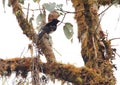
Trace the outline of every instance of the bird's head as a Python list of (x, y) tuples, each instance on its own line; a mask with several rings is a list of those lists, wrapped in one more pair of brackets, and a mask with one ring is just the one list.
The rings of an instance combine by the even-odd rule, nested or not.
[(61, 21), (57, 20), (59, 19), (53, 19), (52, 22), (54, 22), (56, 24)]

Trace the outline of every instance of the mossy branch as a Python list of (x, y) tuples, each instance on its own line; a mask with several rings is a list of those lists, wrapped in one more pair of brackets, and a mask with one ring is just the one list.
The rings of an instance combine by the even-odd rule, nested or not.
[(25, 34), (29, 39), (33, 41), (33, 43), (35, 43), (36, 44), (38, 49), (40, 50), (38, 51), (42, 51), (45, 56), (46, 56), (47, 62), (52, 63), (50, 62), (55, 62), (56, 60), (53, 52), (51, 47), (49, 43), (49, 41), (46, 37), (47, 36), (46, 34), (44, 39), (38, 40), (37, 39), (37, 35), (34, 30), (33, 26), (29, 23), (28, 22), (27, 18), (25, 18), (25, 16), (22, 10), (22, 8), (18, 1), (19, 0), (10, 0), (11, 6), (12, 4), (13, 12), (15, 15), (19, 24), (19, 25), (21, 28), (23, 32), (23, 34)]
[[(43, 73), (48, 74), (52, 76), (53, 76), (58, 79), (68, 81), (74, 83), (76, 85), (82, 85), (86, 83), (90, 85), (90, 84), (94, 85), (98, 85), (100, 83), (104, 83), (104, 79), (99, 76), (95, 70), (87, 68), (88, 67), (84, 67), (78, 68), (74, 66), (69, 64), (53, 63), (49, 64), (51, 63), (43, 63), (37, 58), (25, 57), (27, 58), (21, 58), (5, 59), (7, 60), (0, 59), (0, 75), (3, 76), (10, 76), (12, 72), (15, 72), (17, 77), (19, 75), (20, 75), (24, 78), (26, 78), (28, 74), (28, 72), (32, 71), (32, 64), (33, 60), (35, 61), (37, 60), (39, 62), (38, 65), (39, 72), (45, 72)], [(41, 68), (42, 65), (42, 70)]]
[(33, 27), (29, 24), (27, 19), (26, 19), (21, 7), (21, 6), (18, 2), (18, 0), (10, 0), (10, 2), (13, 8), (13, 12), (15, 15), (19, 24), (19, 25), (23, 31), (23, 35), (24, 33), (30, 40), (34, 40), (35, 43), (35, 35), (36, 35), (34, 30)]
[(104, 5), (105, 7), (105, 5), (116, 4), (114, 3), (120, 4), (120, 0), (95, 0), (97, 1), (99, 5)]

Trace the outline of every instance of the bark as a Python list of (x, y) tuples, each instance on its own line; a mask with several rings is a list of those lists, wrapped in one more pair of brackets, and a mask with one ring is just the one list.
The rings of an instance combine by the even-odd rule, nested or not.
[(120, 0), (97, 0), (98, 4), (101, 5), (107, 5), (114, 4), (115, 3), (120, 4)]
[[(38, 70), (39, 72), (43, 71), (43, 73), (51, 75), (53, 78), (53, 76), (58, 79), (71, 82), (76, 85), (97, 85), (101, 84), (104, 85), (104, 79), (100, 76), (98, 75), (94, 69), (90, 69), (86, 67), (77, 68), (74, 66), (69, 64), (65, 65), (67, 64), (56, 63), (56, 62), (49, 64), (51, 63), (43, 63), (37, 58), (26, 57), (27, 58), (21, 58), (5, 59), (7, 60), (0, 59), (0, 75), (3, 76), (10, 76), (12, 72), (15, 72), (17, 77), (19, 75), (20, 75), (24, 78), (26, 78), (26, 77), (28, 73), (28, 72), (32, 72), (33, 70), (32, 68), (33, 60), (36, 61), (38, 61), (37, 66), (39, 70)], [(42, 70), (41, 68), (42, 65)]]
[(104, 78), (104, 85), (111, 85), (109, 84), (115, 85), (116, 80), (113, 74), (113, 70), (112, 69), (114, 68), (112, 63), (111, 63), (112, 61), (115, 57), (113, 51), (111, 47), (111, 43), (105, 36), (105, 35), (102, 30), (100, 26), (97, 12), (98, 10), (98, 3), (93, 0), (72, 0), (72, 2), (76, 12), (75, 17), (75, 18), (77, 22), (78, 28), (78, 38), (80, 42), (81, 40), (82, 46), (81, 52), (84, 62), (85, 62), (85, 66), (89, 67), (87, 68), (95, 69), (102, 78)]
[(38, 51), (41, 51), (45, 56), (47, 60), (47, 62), (51, 63), (56, 61), (55, 56), (52, 50), (51, 46), (47, 37), (48, 35), (47, 34), (40, 40), (39, 41), (37, 37), (39, 36), (35, 33), (33, 26), (29, 23), (28, 24), (28, 20), (26, 19), (21, 7), (21, 6), (18, 1), (19, 0), (10, 0), (11, 6), (12, 4), (13, 12), (14, 13), (19, 24), (19, 25), (23, 31), (23, 35), (24, 34), (37, 45)]

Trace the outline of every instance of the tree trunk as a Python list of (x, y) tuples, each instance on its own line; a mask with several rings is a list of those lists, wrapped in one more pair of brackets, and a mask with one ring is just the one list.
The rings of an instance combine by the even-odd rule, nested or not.
[(76, 12), (75, 16), (76, 22), (77, 20), (78, 30), (78, 38), (80, 42), (81, 40), (82, 46), (81, 52), (84, 62), (85, 62), (85, 66), (96, 70), (99, 75), (104, 79), (104, 83), (101, 84), (103, 85), (115, 85), (116, 80), (113, 74), (113, 64), (111, 63), (113, 58), (116, 57), (113, 54), (113, 50), (112, 50), (110, 41), (107, 38), (101, 29), (99, 22), (97, 11), (98, 11), (98, 3), (94, 0), (72, 0), (73, 6), (74, 7)]

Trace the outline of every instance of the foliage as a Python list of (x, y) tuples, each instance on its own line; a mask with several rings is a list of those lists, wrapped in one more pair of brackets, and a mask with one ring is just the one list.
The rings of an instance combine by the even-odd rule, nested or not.
[(41, 13), (37, 16), (36, 21), (37, 25), (38, 24), (44, 20), (45, 20), (45, 15)]
[(42, 5), (46, 8), (44, 9), (47, 9), (49, 11), (53, 11), (55, 8), (56, 4), (54, 3), (46, 3)]
[[(58, 16), (62, 15), (62, 14), (66, 15), (65, 11), (63, 11), (62, 6), (63, 8), (63, 4), (49, 3), (44, 3), (43, 6), (45, 9), (51, 13), (55, 11), (58, 11), (56, 12), (60, 11), (60, 12)], [(65, 25), (63, 27), (64, 32), (67, 39), (71, 39), (73, 35), (73, 25), (69, 22), (67, 23), (65, 23)], [(41, 13), (37, 16), (36, 21), (36, 23), (39, 25), (40, 25), (40, 24), (44, 19), (45, 21), (45, 14)], [(64, 16), (63, 19), (65, 18)], [(62, 20), (61, 23), (63, 22)], [(56, 16), (55, 14), (54, 16)], [(53, 16), (53, 15), (52, 14), (52, 16)], [(48, 18), (49, 18), (49, 17), (48, 16)], [(49, 20), (48, 19), (48, 21), (49, 21)], [(38, 27), (39, 27), (39, 26), (38, 26)]]
[(71, 39), (73, 35), (73, 25), (70, 23), (65, 23), (64, 27), (63, 28), (65, 34), (68, 39)]

